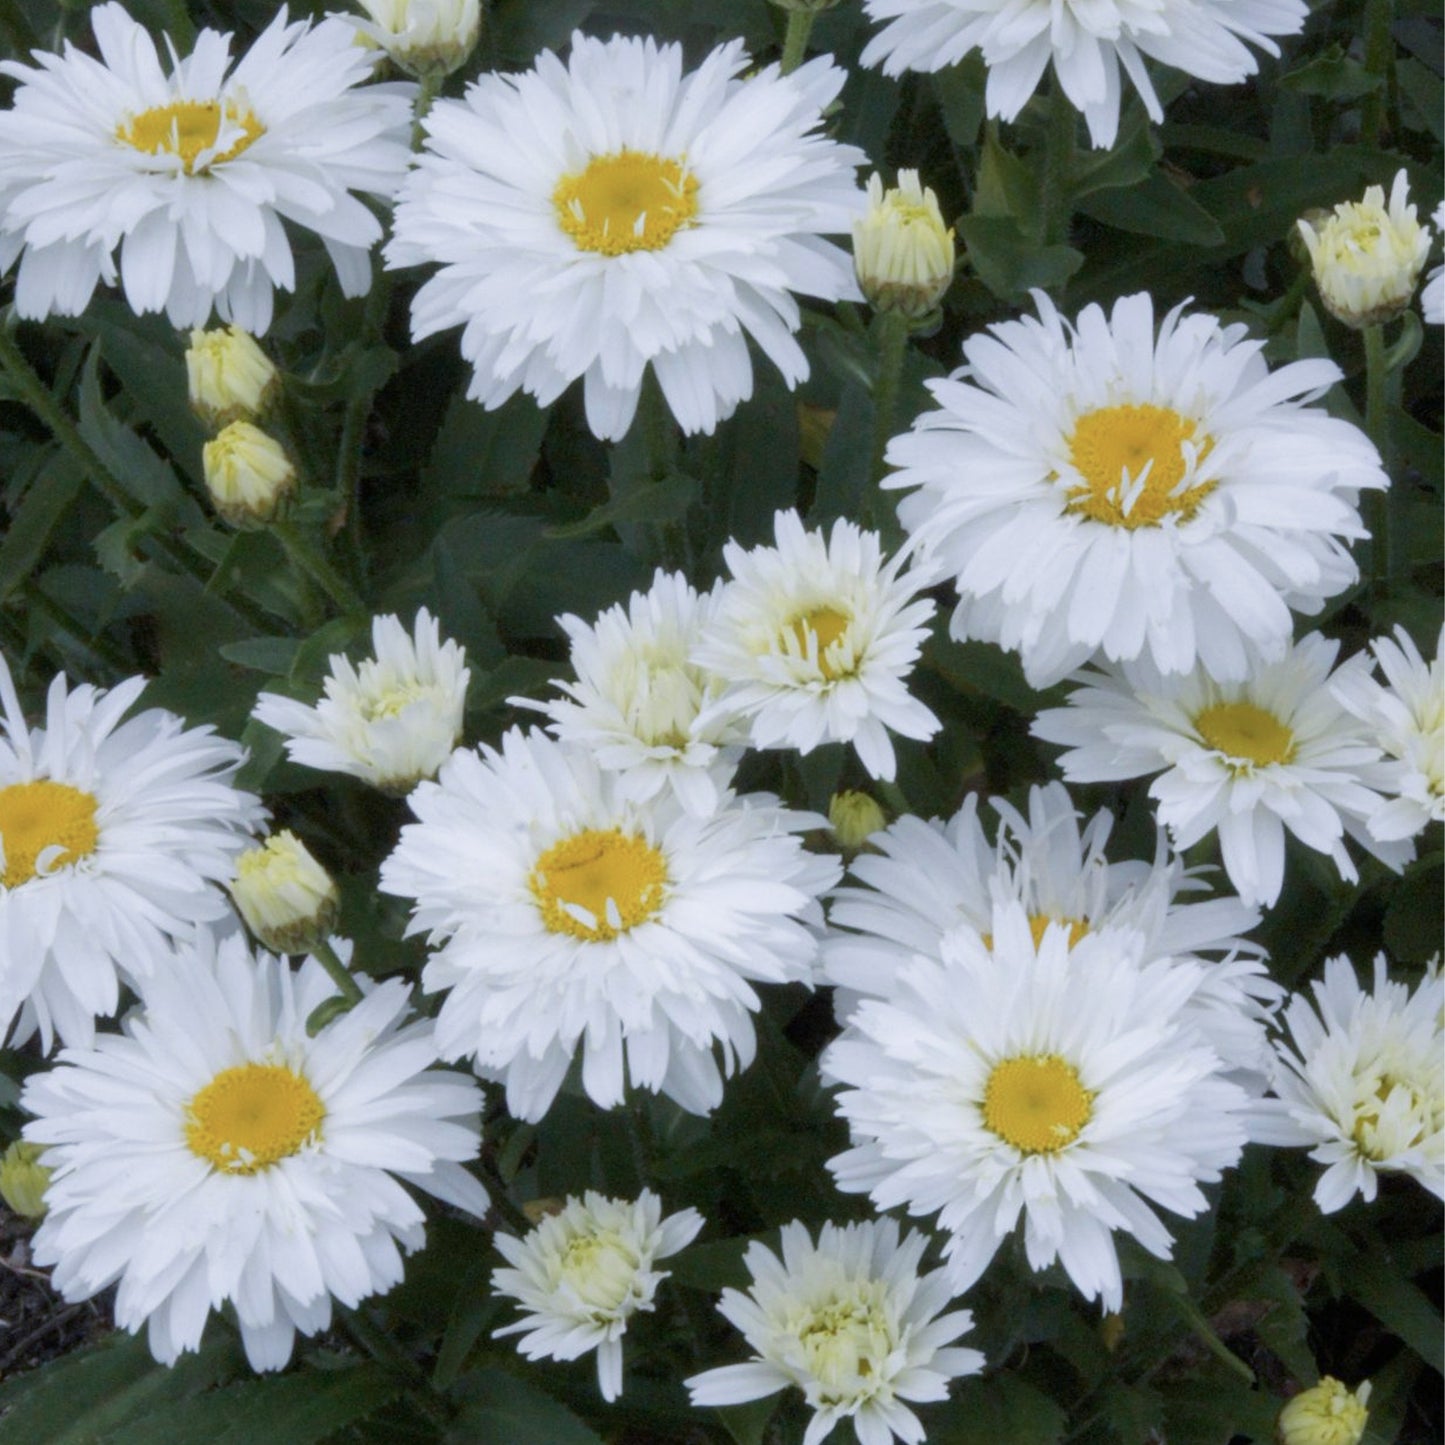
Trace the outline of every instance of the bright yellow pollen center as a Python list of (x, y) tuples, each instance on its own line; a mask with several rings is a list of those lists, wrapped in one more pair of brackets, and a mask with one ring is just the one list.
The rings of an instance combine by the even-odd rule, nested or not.
[(552, 196), (561, 229), (572, 238), (579, 249), (614, 256), (641, 250), (655, 251), (665, 247), (678, 229), (692, 224), (697, 213), (697, 182), (678, 160), (624, 148), (619, 152), (593, 157), (583, 172), (562, 176)]
[(45, 862), (46, 873), (94, 852), (100, 837), (95, 819), (97, 804), (95, 796), (64, 783), (41, 780), (0, 788), (0, 841), (4, 854), (4, 870), (0, 880), (8, 889), (20, 886), (36, 876), (39, 857), (47, 848), (58, 847), (63, 851)]
[(825, 679), (834, 680), (841, 674), (825, 657), (826, 650), (845, 633), (852, 620), (848, 615), (830, 607), (825, 606), (807, 611), (794, 619), (788, 626), (802, 656), (807, 657), (810, 635), (816, 639), (816, 653), (819, 667)]
[(1093, 1095), (1083, 1087), (1076, 1070), (1058, 1055), (1012, 1057), (994, 1066), (987, 1083), (983, 1107), (984, 1121), (990, 1130), (1025, 1154), (1055, 1153), (1072, 1143), (1091, 1117)]
[[(1041, 945), (1045, 934), (1051, 925), (1060, 925), (1068, 928), (1068, 946), (1071, 950), (1090, 929), (1086, 920), (1069, 917), (1056, 917), (1046, 914), (1030, 914), (1028, 920), (1030, 931), (1036, 952)], [(986, 933), (981, 936), (985, 947), (992, 951), (994, 944), (994, 939), (992, 933)]]
[[(221, 101), (175, 101), (165, 106), (152, 108), (130, 118), (117, 129), (117, 138), (136, 149), (154, 155), (168, 153), (181, 157), (186, 174), (192, 174), (198, 155), (216, 145), (220, 131), (223, 113)], [(249, 110), (227, 100), (224, 111), (226, 121), (241, 127), (242, 133), (225, 151), (211, 156), (204, 166), (205, 170), (235, 158), (264, 133), (264, 126)]]
[(1289, 762), (1294, 754), (1295, 743), (1292, 731), (1270, 712), (1246, 702), (1216, 704), (1202, 711), (1194, 720), (1195, 728), (1208, 746), (1224, 754), (1234, 763), (1249, 768)]
[[(1105, 524), (1128, 529), (1159, 525), (1170, 514), (1189, 519), (1216, 484), (1210, 481), (1183, 487), (1188, 465), (1183, 445), (1195, 438), (1196, 422), (1171, 409), (1150, 404), (1104, 407), (1080, 416), (1069, 440), (1070, 460), (1087, 484), (1069, 489), (1067, 511)], [(1195, 443), (1199, 460), (1207, 455), (1213, 443), (1207, 437)]]
[(253, 1175), (294, 1154), (316, 1137), (327, 1111), (305, 1077), (284, 1066), (249, 1063), (220, 1072), (191, 1099), (187, 1112), (186, 1137), (190, 1150), (224, 1172)]
[(528, 883), (549, 931), (591, 941), (608, 941), (653, 917), (661, 909), (668, 877), (664, 855), (639, 835), (629, 835), (617, 830), (588, 830), (575, 834), (545, 851), (538, 860)]

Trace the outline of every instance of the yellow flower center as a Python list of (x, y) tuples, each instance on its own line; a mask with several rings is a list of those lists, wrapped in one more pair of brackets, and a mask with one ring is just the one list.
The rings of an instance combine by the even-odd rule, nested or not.
[(988, 1078), (983, 1106), (984, 1122), (990, 1130), (1025, 1154), (1056, 1153), (1072, 1143), (1091, 1116), (1093, 1095), (1084, 1088), (1074, 1067), (1056, 1055), (1010, 1057), (996, 1065)]
[[(0, 844), (3, 848), (4, 868), (0, 878), (6, 888), (15, 888), (33, 879), (40, 870), (47, 874), (92, 853), (98, 845), (99, 831), (95, 821), (97, 801), (93, 795), (64, 783), (40, 780), (0, 788)], [(43, 860), (40, 855), (53, 848), (61, 851)]]
[(397, 717), (409, 706), (418, 700), (438, 693), (438, 688), (420, 681), (412, 681), (380, 688), (372, 692), (363, 691), (358, 701), (358, 709), (364, 721), (373, 722)]
[(821, 1404), (855, 1404), (873, 1397), (888, 1382), (878, 1368), (887, 1362), (898, 1342), (886, 1308), (887, 1284), (879, 1280), (848, 1281), (847, 1292), (807, 1307), (787, 1322), (801, 1346), (809, 1375), (821, 1386)]
[(528, 882), (548, 931), (591, 941), (608, 941), (655, 916), (663, 904), (668, 877), (664, 855), (640, 836), (625, 834), (617, 829), (604, 831), (587, 829), (560, 842), (542, 853)]
[(1213, 445), (1208, 437), (1195, 442), (1196, 422), (1169, 408), (1144, 404), (1103, 407), (1079, 416), (1069, 441), (1070, 459), (1086, 484), (1069, 489), (1067, 511), (1104, 524), (1130, 529), (1160, 525), (1166, 516), (1177, 515), (1187, 521), (1217, 484), (1207, 481), (1191, 486), (1183, 485), (1190, 466), (1184, 445), (1192, 442), (1196, 460), (1203, 460)]
[(1256, 767), (1287, 763), (1294, 757), (1295, 743), (1292, 731), (1270, 712), (1247, 702), (1218, 703), (1203, 710), (1194, 720), (1195, 729), (1209, 747), (1225, 754), (1237, 772), (1247, 772)]
[[(1069, 917), (1056, 917), (1046, 914), (1030, 914), (1028, 920), (1035, 951), (1039, 948), (1050, 925), (1059, 925), (1066, 926), (1068, 931), (1068, 946), (1071, 950), (1089, 930), (1087, 920)], [(991, 933), (986, 933), (981, 936), (985, 947), (992, 951), (995, 939)]]
[(641, 250), (655, 251), (664, 248), (678, 229), (692, 224), (697, 213), (697, 182), (678, 160), (626, 148), (614, 153), (593, 157), (583, 172), (562, 176), (551, 197), (562, 229), (580, 249), (615, 256)]
[(221, 1071), (191, 1099), (187, 1112), (185, 1137), (192, 1152), (226, 1173), (253, 1175), (296, 1153), (316, 1138), (327, 1111), (306, 1078), (286, 1066), (249, 1063)]
[(154, 155), (165, 153), (180, 156), (186, 174), (193, 174), (198, 156), (217, 145), (223, 119), (240, 128), (241, 134), (223, 151), (209, 157), (201, 169), (206, 170), (235, 158), (264, 133), (264, 127), (251, 111), (233, 101), (214, 101), (178, 101), (152, 108), (130, 118), (117, 129), (117, 139), (136, 149)]
[(796, 643), (800, 654), (807, 657), (810, 636), (816, 640), (816, 654), (819, 667), (825, 679), (832, 681), (842, 674), (825, 656), (827, 649), (844, 635), (852, 620), (850, 616), (831, 607), (825, 606), (809, 610), (794, 618), (786, 629)]

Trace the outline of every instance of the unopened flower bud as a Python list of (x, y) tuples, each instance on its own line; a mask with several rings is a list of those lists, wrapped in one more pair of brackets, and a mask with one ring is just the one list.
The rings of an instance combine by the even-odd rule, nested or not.
[(296, 487), (297, 473), (281, 444), (250, 422), (236, 421), (228, 425), (202, 449), (205, 480), (217, 513), (231, 525), (242, 529), (268, 523)]
[(1296, 224), (1308, 251), (1320, 297), (1327, 310), (1345, 324), (1360, 329), (1388, 321), (1410, 306), (1429, 249), (1431, 233), (1417, 221), (1415, 207), (1408, 203), (1408, 180), (1402, 168), (1395, 178), (1387, 206), (1381, 186), (1369, 186), (1362, 201), (1340, 203), (1321, 223), (1302, 218)]
[(186, 357), (190, 406), (207, 425), (218, 428), (238, 419), (253, 419), (264, 413), (275, 393), (280, 373), (255, 340), (236, 325), (209, 331), (193, 330)]
[(399, 67), (418, 78), (446, 76), (464, 64), (470, 56), (479, 38), (481, 22), (480, 0), (358, 0), (371, 22), (359, 24), (359, 30), (384, 49)]
[(905, 170), (899, 172), (899, 186), (885, 192), (877, 173), (868, 182), (868, 209), (853, 227), (855, 269), (860, 286), (869, 303), (878, 311), (897, 311), (911, 319), (919, 319), (937, 306), (952, 280), (955, 262), (954, 232), (945, 226), (934, 191), (921, 187), (917, 171)]
[(828, 818), (839, 844), (849, 852), (859, 850), (869, 837), (886, 826), (886, 818), (882, 808), (871, 796), (861, 791), (847, 790), (834, 794), (829, 803)]
[(248, 929), (267, 950), (288, 955), (306, 953), (328, 937), (339, 910), (339, 891), (333, 879), (294, 834), (285, 829), (271, 836), (260, 846), (243, 852), (237, 859), (236, 876), (229, 889)]
[(7, 1148), (0, 1162), (0, 1197), (14, 1214), (30, 1220), (42, 1220), (47, 1212), (44, 1196), (52, 1172), (39, 1162), (46, 1150), (43, 1145), (17, 1140)]
[(1338, 1380), (1326, 1375), (1316, 1385), (1297, 1394), (1281, 1409), (1275, 1429), (1279, 1445), (1358, 1445), (1364, 1434), (1368, 1417), (1366, 1405), (1371, 1389), (1369, 1381), (1362, 1384), (1352, 1393)]

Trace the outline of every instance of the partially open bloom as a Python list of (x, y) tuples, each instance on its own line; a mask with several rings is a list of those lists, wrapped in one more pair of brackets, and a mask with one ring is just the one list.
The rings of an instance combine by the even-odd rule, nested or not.
[(280, 373), (252, 336), (235, 325), (208, 331), (192, 330), (186, 356), (189, 400), (194, 411), (208, 425), (219, 428), (233, 421), (254, 419), (266, 409), (277, 388)]
[(313, 707), (275, 693), (260, 693), (253, 716), (287, 736), (287, 754), (293, 761), (323, 770), (351, 774), (388, 793), (406, 794), (421, 778), (432, 777), (460, 740), (469, 678), (464, 649), (454, 641), (442, 642), (439, 623), (422, 607), (410, 636), (395, 615), (376, 616), (371, 627), (374, 655), (355, 666), (343, 654), (332, 654), (322, 699)]
[(872, 175), (868, 187), (868, 210), (853, 226), (855, 274), (865, 297), (876, 311), (896, 310), (911, 318), (922, 318), (937, 306), (952, 280), (955, 262), (954, 232), (945, 225), (933, 190), (921, 186), (917, 170), (900, 170), (898, 187), (884, 190), (880, 175)]
[(651, 370), (683, 431), (709, 433), (752, 393), (751, 339), (793, 386), (809, 372), (794, 335), (801, 321), (794, 293), (832, 300), (856, 294), (847, 255), (821, 237), (848, 230), (861, 201), (852, 173), (863, 156), (820, 133), (822, 112), (842, 87), (845, 72), (819, 57), (784, 77), (774, 63), (741, 80), (750, 62), (737, 40), (713, 50), (696, 70), (684, 76), (682, 47), (620, 36), (604, 41), (576, 33), (566, 63), (547, 50), (526, 74), (482, 76), (461, 101), (441, 100), (426, 115), (427, 148), (401, 192), (386, 258), (392, 267), (442, 263), (412, 302), (414, 340), (460, 324), (462, 353), (475, 369), (468, 394), (493, 409), (520, 389), (549, 406), (574, 379), (583, 379), (587, 423), (598, 437), (619, 440), (631, 426), (646, 371)]
[(1368, 1419), (1367, 1404), (1372, 1386), (1367, 1380), (1352, 1393), (1341, 1381), (1325, 1375), (1317, 1384), (1298, 1393), (1281, 1410), (1276, 1424), (1279, 1445), (1361, 1445)]
[(229, 906), (220, 885), (232, 876), (235, 859), (264, 815), (257, 798), (231, 785), (245, 755), (240, 747), (159, 708), (125, 717), (147, 686), (143, 677), (129, 679), (108, 690), (55, 678), (49, 689), (44, 727), (28, 727), (5, 662), (0, 657), (0, 697), (4, 710), (0, 755), (0, 1040), (14, 1024), (13, 1042), (39, 1031), (46, 1050), (57, 1032), (65, 1043), (89, 1045), (97, 1016), (116, 1012), (122, 982), (140, 988), (177, 939), (228, 916)]
[(1386, 322), (1402, 312), (1411, 303), (1430, 246), (1431, 230), (1417, 221), (1415, 205), (1408, 204), (1408, 178), (1403, 167), (1395, 176), (1388, 203), (1379, 185), (1367, 187), (1363, 200), (1339, 203), (1317, 229), (1305, 218), (1296, 222), (1308, 251), (1320, 297), (1327, 310), (1344, 324), (1359, 328)]
[(248, 421), (240, 420), (232, 422), (203, 447), (203, 468), (207, 488), (218, 514), (235, 528), (257, 527), (271, 521), (297, 488), (297, 472), (280, 442)]
[(1359, 429), (1310, 404), (1341, 375), (1331, 361), (1302, 359), (1270, 372), (1245, 327), (1173, 308), (1155, 330), (1153, 300), (1145, 293), (1119, 299), (1109, 314), (1090, 304), (1068, 325), (1043, 293), (1034, 293), (1040, 316), (999, 323), (964, 343), (965, 368), (928, 385), (939, 405), (888, 445), (886, 487), (916, 489), (899, 505), (899, 516), (928, 559), (953, 576), (960, 598), (950, 625), (954, 637), (987, 639), (1020, 654), (1030, 683), (1046, 687), (1097, 655), (1121, 663), (1145, 657), (1162, 673), (1182, 673), (1201, 663), (1219, 680), (1240, 680), (1256, 660), (1281, 657), (1293, 633), (1292, 611), (1314, 613), (1358, 575), (1344, 543), (1366, 535), (1356, 507), (1359, 490), (1388, 485), (1374, 447)]
[(236, 859), (236, 875), (229, 888), (236, 906), (252, 935), (268, 950), (287, 955), (306, 952), (327, 938), (336, 919), (341, 895), (335, 882), (292, 831), (283, 830), (267, 838), (260, 846), (246, 850)]
[(415, 76), (444, 76), (464, 65), (475, 47), (481, 30), (481, 0), (357, 0), (368, 17), (356, 27), (388, 53), (398, 66)]
[(346, 295), (364, 295), (371, 283), (370, 249), (381, 237), (381, 223), (354, 192), (390, 200), (409, 162), (409, 93), (399, 86), (362, 87), (372, 68), (349, 23), (339, 19), (289, 24), (284, 6), (233, 69), (229, 35), (203, 28), (189, 57), (176, 58), (167, 76), (150, 35), (117, 4), (102, 4), (90, 12), (99, 61), (66, 42), (63, 53), (34, 52), (35, 66), (7, 60), (0, 69), (19, 83), (11, 109), (0, 114), (0, 270), (20, 260), (15, 286), (15, 310), (25, 318), (80, 314), (98, 283), (119, 284), (136, 314), (163, 310), (177, 327), (204, 326), (213, 312), (258, 336), (270, 326), (275, 288), (294, 289), (295, 263), (283, 220), (319, 235)]
[(309, 960), (297, 974), (269, 954), (252, 955), (239, 933), (218, 945), (200, 930), (192, 943), (154, 973), (142, 1011), (128, 1015), (121, 1034), (97, 1037), (92, 1050), (67, 1049), (57, 1067), (28, 1079), (22, 1105), (36, 1116), (24, 1134), (47, 1145), (49, 1214), (33, 1240), (36, 1261), (53, 1267), (53, 1285), (70, 1300), (86, 1299), (117, 1282), (115, 1321), (134, 1334), (146, 1323), (152, 1354), (165, 1365), (198, 1346), (210, 1311), (232, 1302), (253, 1369), (280, 1369), (291, 1355), (295, 1334), (314, 1335), (330, 1324), (333, 1297), (348, 1307), (401, 1281), (403, 1257), (424, 1241), (424, 1213), (403, 1182), (481, 1215), (487, 1208), (486, 1192), (462, 1164), (478, 1154), (480, 1092), (473, 1080), (432, 1068), (436, 1058), (430, 1021), (409, 1021), (409, 990), (400, 979), (378, 984), (363, 1001), (309, 1035), (306, 1020), (336, 989), (320, 965)]
[(633, 1313), (653, 1311), (657, 1287), (670, 1273), (653, 1266), (688, 1245), (705, 1222), (694, 1208), (662, 1218), (659, 1198), (645, 1188), (636, 1200), (614, 1199), (589, 1190), (581, 1198), (569, 1197), (560, 1211), (549, 1215), (521, 1239), (498, 1233), (493, 1242), (512, 1267), (497, 1269), (492, 1276), (493, 1291), (516, 1299), (527, 1313), (523, 1319), (494, 1332), (499, 1336), (522, 1334), (517, 1347), (527, 1359), (572, 1360), (596, 1349), (599, 1388), (605, 1401), (615, 1400), (622, 1392), (622, 1341)]
[(815, 1245), (805, 1225), (797, 1220), (782, 1227), (782, 1260), (764, 1245), (752, 1241), (744, 1258), (754, 1280), (746, 1293), (725, 1288), (718, 1310), (742, 1333), (755, 1354), (749, 1363), (711, 1369), (686, 1381), (694, 1405), (727, 1405), (760, 1398), (790, 1386), (800, 1388), (813, 1412), (802, 1445), (819, 1445), (842, 1419), (851, 1420), (858, 1439), (868, 1445), (923, 1441), (924, 1429), (908, 1404), (947, 1399), (949, 1380), (978, 1373), (985, 1361), (981, 1352), (952, 1345), (973, 1326), (968, 1310), (942, 1313), (953, 1292), (942, 1270), (920, 1275), (919, 1264), (928, 1240), (911, 1230), (901, 1240), (896, 1220), (883, 1219), (840, 1226), (825, 1222)]
[(1328, 1166), (1313, 1193), (1321, 1212), (1336, 1212), (1358, 1192), (1367, 1202), (1375, 1198), (1381, 1171), (1405, 1171), (1436, 1196), (1445, 1199), (1445, 1033), (1442, 1029), (1445, 981), (1434, 965), (1414, 990), (1389, 978), (1385, 956), (1376, 955), (1372, 992), (1362, 990), (1347, 956), (1327, 960), (1323, 980), (1313, 983), (1314, 1003), (1302, 992), (1292, 1000), (1283, 1017), (1292, 1038), (1276, 1042), (1275, 1090), (1279, 1101), (1260, 1140), (1281, 1145), (1311, 1145), (1309, 1158)]
[(840, 518), (829, 535), (805, 529), (795, 510), (775, 514), (776, 547), (745, 548), (730, 541), (723, 551), (731, 576), (694, 652), (694, 660), (726, 686), (704, 718), (735, 716), (746, 720), (754, 747), (793, 748), (805, 754), (826, 741), (850, 742), (870, 775), (892, 780), (897, 764), (889, 732), (925, 741), (938, 731), (938, 720), (927, 706), (910, 695), (905, 683), (926, 638), (934, 604), (919, 595), (932, 579), (916, 570), (905, 572), (905, 553), (884, 562), (879, 536)]

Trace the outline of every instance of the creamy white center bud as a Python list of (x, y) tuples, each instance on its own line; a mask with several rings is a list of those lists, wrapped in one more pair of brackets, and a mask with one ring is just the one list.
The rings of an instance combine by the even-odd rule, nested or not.
[(248, 929), (265, 947), (280, 954), (302, 953), (326, 938), (335, 922), (339, 906), (339, 892), (336, 883), (295, 835), (284, 829), (238, 857), (236, 877), (229, 888)]
[(400, 66), (416, 75), (446, 75), (467, 61), (479, 37), (481, 22), (480, 0), (358, 0), (373, 24), (364, 29)]
[(795, 1334), (803, 1357), (802, 1366), (817, 1383), (821, 1403), (850, 1404), (871, 1398), (888, 1387), (888, 1360), (899, 1344), (896, 1324), (888, 1309), (888, 1286), (881, 1280), (851, 1281), (832, 1298), (803, 1307), (787, 1317), (787, 1327)]
[(921, 186), (917, 171), (905, 170), (899, 173), (899, 186), (886, 191), (877, 173), (869, 180), (867, 212), (854, 225), (854, 261), (859, 284), (870, 304), (880, 311), (896, 310), (911, 318), (920, 318), (936, 307), (952, 280), (955, 263), (954, 232), (944, 224), (935, 192)]
[(599, 1322), (626, 1318), (644, 1299), (638, 1288), (642, 1260), (634, 1245), (615, 1231), (604, 1231), (597, 1234), (574, 1237), (562, 1248), (558, 1261), (559, 1281), (570, 1289)]
[(251, 335), (235, 326), (206, 331), (193, 329), (186, 355), (189, 400), (193, 409), (210, 427), (221, 427), (235, 420), (254, 419), (265, 410), (275, 392), (279, 372)]
[(270, 521), (297, 486), (297, 473), (280, 442), (248, 421), (233, 421), (202, 449), (205, 481), (218, 515), (237, 528), (258, 526)]

